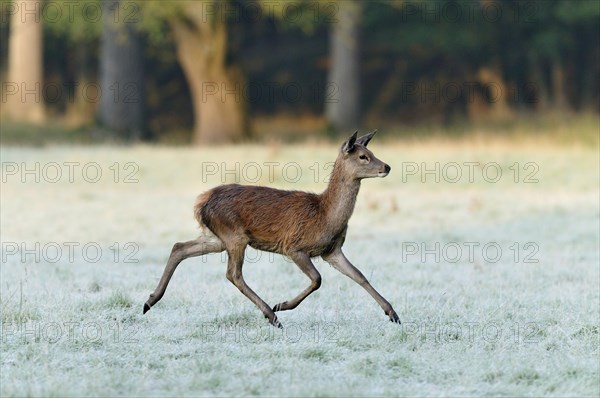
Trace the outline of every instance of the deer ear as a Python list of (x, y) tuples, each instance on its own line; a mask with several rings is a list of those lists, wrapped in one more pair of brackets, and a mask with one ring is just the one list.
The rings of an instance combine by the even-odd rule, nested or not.
[(342, 144), (342, 149), (341, 147), (342, 152), (346, 154), (350, 152), (354, 149), (357, 138), (358, 130)]
[(377, 130), (376, 129), (371, 132), (357, 139), (355, 143), (360, 144), (366, 147), (370, 141), (377, 132)]

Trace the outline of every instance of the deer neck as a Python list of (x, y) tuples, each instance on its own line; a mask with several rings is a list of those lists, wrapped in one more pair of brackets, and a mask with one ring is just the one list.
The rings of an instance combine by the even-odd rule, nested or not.
[(337, 230), (347, 225), (348, 220), (351, 216), (355, 206), (356, 198), (360, 188), (360, 180), (352, 178), (346, 172), (345, 174), (339, 158), (335, 163), (327, 189), (321, 195), (323, 207), (328, 226), (333, 230)]

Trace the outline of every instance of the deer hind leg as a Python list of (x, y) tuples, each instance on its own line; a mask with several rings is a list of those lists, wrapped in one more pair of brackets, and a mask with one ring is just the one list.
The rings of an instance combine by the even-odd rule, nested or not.
[(378, 303), (392, 322), (401, 323), (397, 314), (389, 302), (375, 290), (362, 273), (353, 265), (350, 262), (345, 256), (342, 251), (338, 249), (338, 250), (323, 258), (335, 268), (343, 274), (349, 277), (364, 288)]
[(291, 300), (282, 302), (273, 307), (274, 312), (294, 309), (307, 297), (321, 286), (321, 276), (306, 253), (295, 253), (289, 256), (306, 275), (310, 278), (311, 282), (310, 286), (302, 291), (300, 294)]
[(154, 292), (150, 295), (148, 300), (144, 305), (143, 312), (144, 314), (163, 297), (168, 284), (176, 268), (184, 259), (192, 257), (204, 255), (210, 253), (215, 253), (223, 251), (225, 247), (222, 241), (211, 232), (205, 229), (200, 237), (194, 240), (176, 243), (173, 247), (163, 274)]
[(262, 311), (264, 315), (274, 327), (282, 328), (282, 326), (274, 312), (246, 283), (243, 277), (242, 272), (243, 261), (244, 259), (245, 244), (242, 246), (227, 249), (228, 256), (227, 279), (231, 282), (249, 299)]

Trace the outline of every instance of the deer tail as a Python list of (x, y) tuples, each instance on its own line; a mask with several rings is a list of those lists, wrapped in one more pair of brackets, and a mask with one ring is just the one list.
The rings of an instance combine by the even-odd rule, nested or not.
[(200, 226), (204, 226), (204, 222), (202, 220), (202, 210), (204, 206), (209, 199), (212, 194), (212, 191), (208, 191), (203, 193), (198, 196), (194, 205), (194, 216)]

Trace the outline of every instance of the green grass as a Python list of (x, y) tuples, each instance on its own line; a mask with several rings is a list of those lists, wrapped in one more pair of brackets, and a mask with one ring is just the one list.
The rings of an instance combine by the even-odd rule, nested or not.
[(100, 141), (93, 137), (90, 130), (82, 128), (74, 129), (67, 128), (59, 124), (50, 123), (43, 125), (33, 125), (25, 123), (9, 122), (3, 121), (1, 127), (0, 141), (2, 145), (35, 146), (42, 146), (52, 144), (88, 144)]
[[(595, 113), (572, 114), (568, 113), (549, 113), (541, 115), (533, 114), (522, 115), (500, 122), (476, 122), (462, 121), (443, 126), (425, 122), (414, 125), (380, 127), (380, 139), (412, 141), (487, 141), (534, 142), (557, 145), (567, 145), (576, 144), (592, 147), (598, 147), (600, 140), (600, 116)], [(2, 121), (0, 139), (1, 145), (40, 146), (56, 144), (81, 144), (85, 145), (102, 143), (115, 144), (124, 142), (116, 133), (93, 126), (88, 126), (77, 128), (68, 128), (57, 122), (50, 122), (41, 126), (22, 123)], [(344, 134), (334, 135), (326, 129), (324, 122), (319, 119), (304, 121), (303, 117), (297, 121), (286, 119), (282, 120), (274, 119), (257, 119), (253, 128), (253, 135), (250, 141), (263, 142), (273, 141), (296, 144), (305, 141), (307, 137), (336, 143)], [(191, 131), (178, 130), (159, 133), (154, 142), (164, 145), (177, 146), (188, 146), (191, 141)]]

